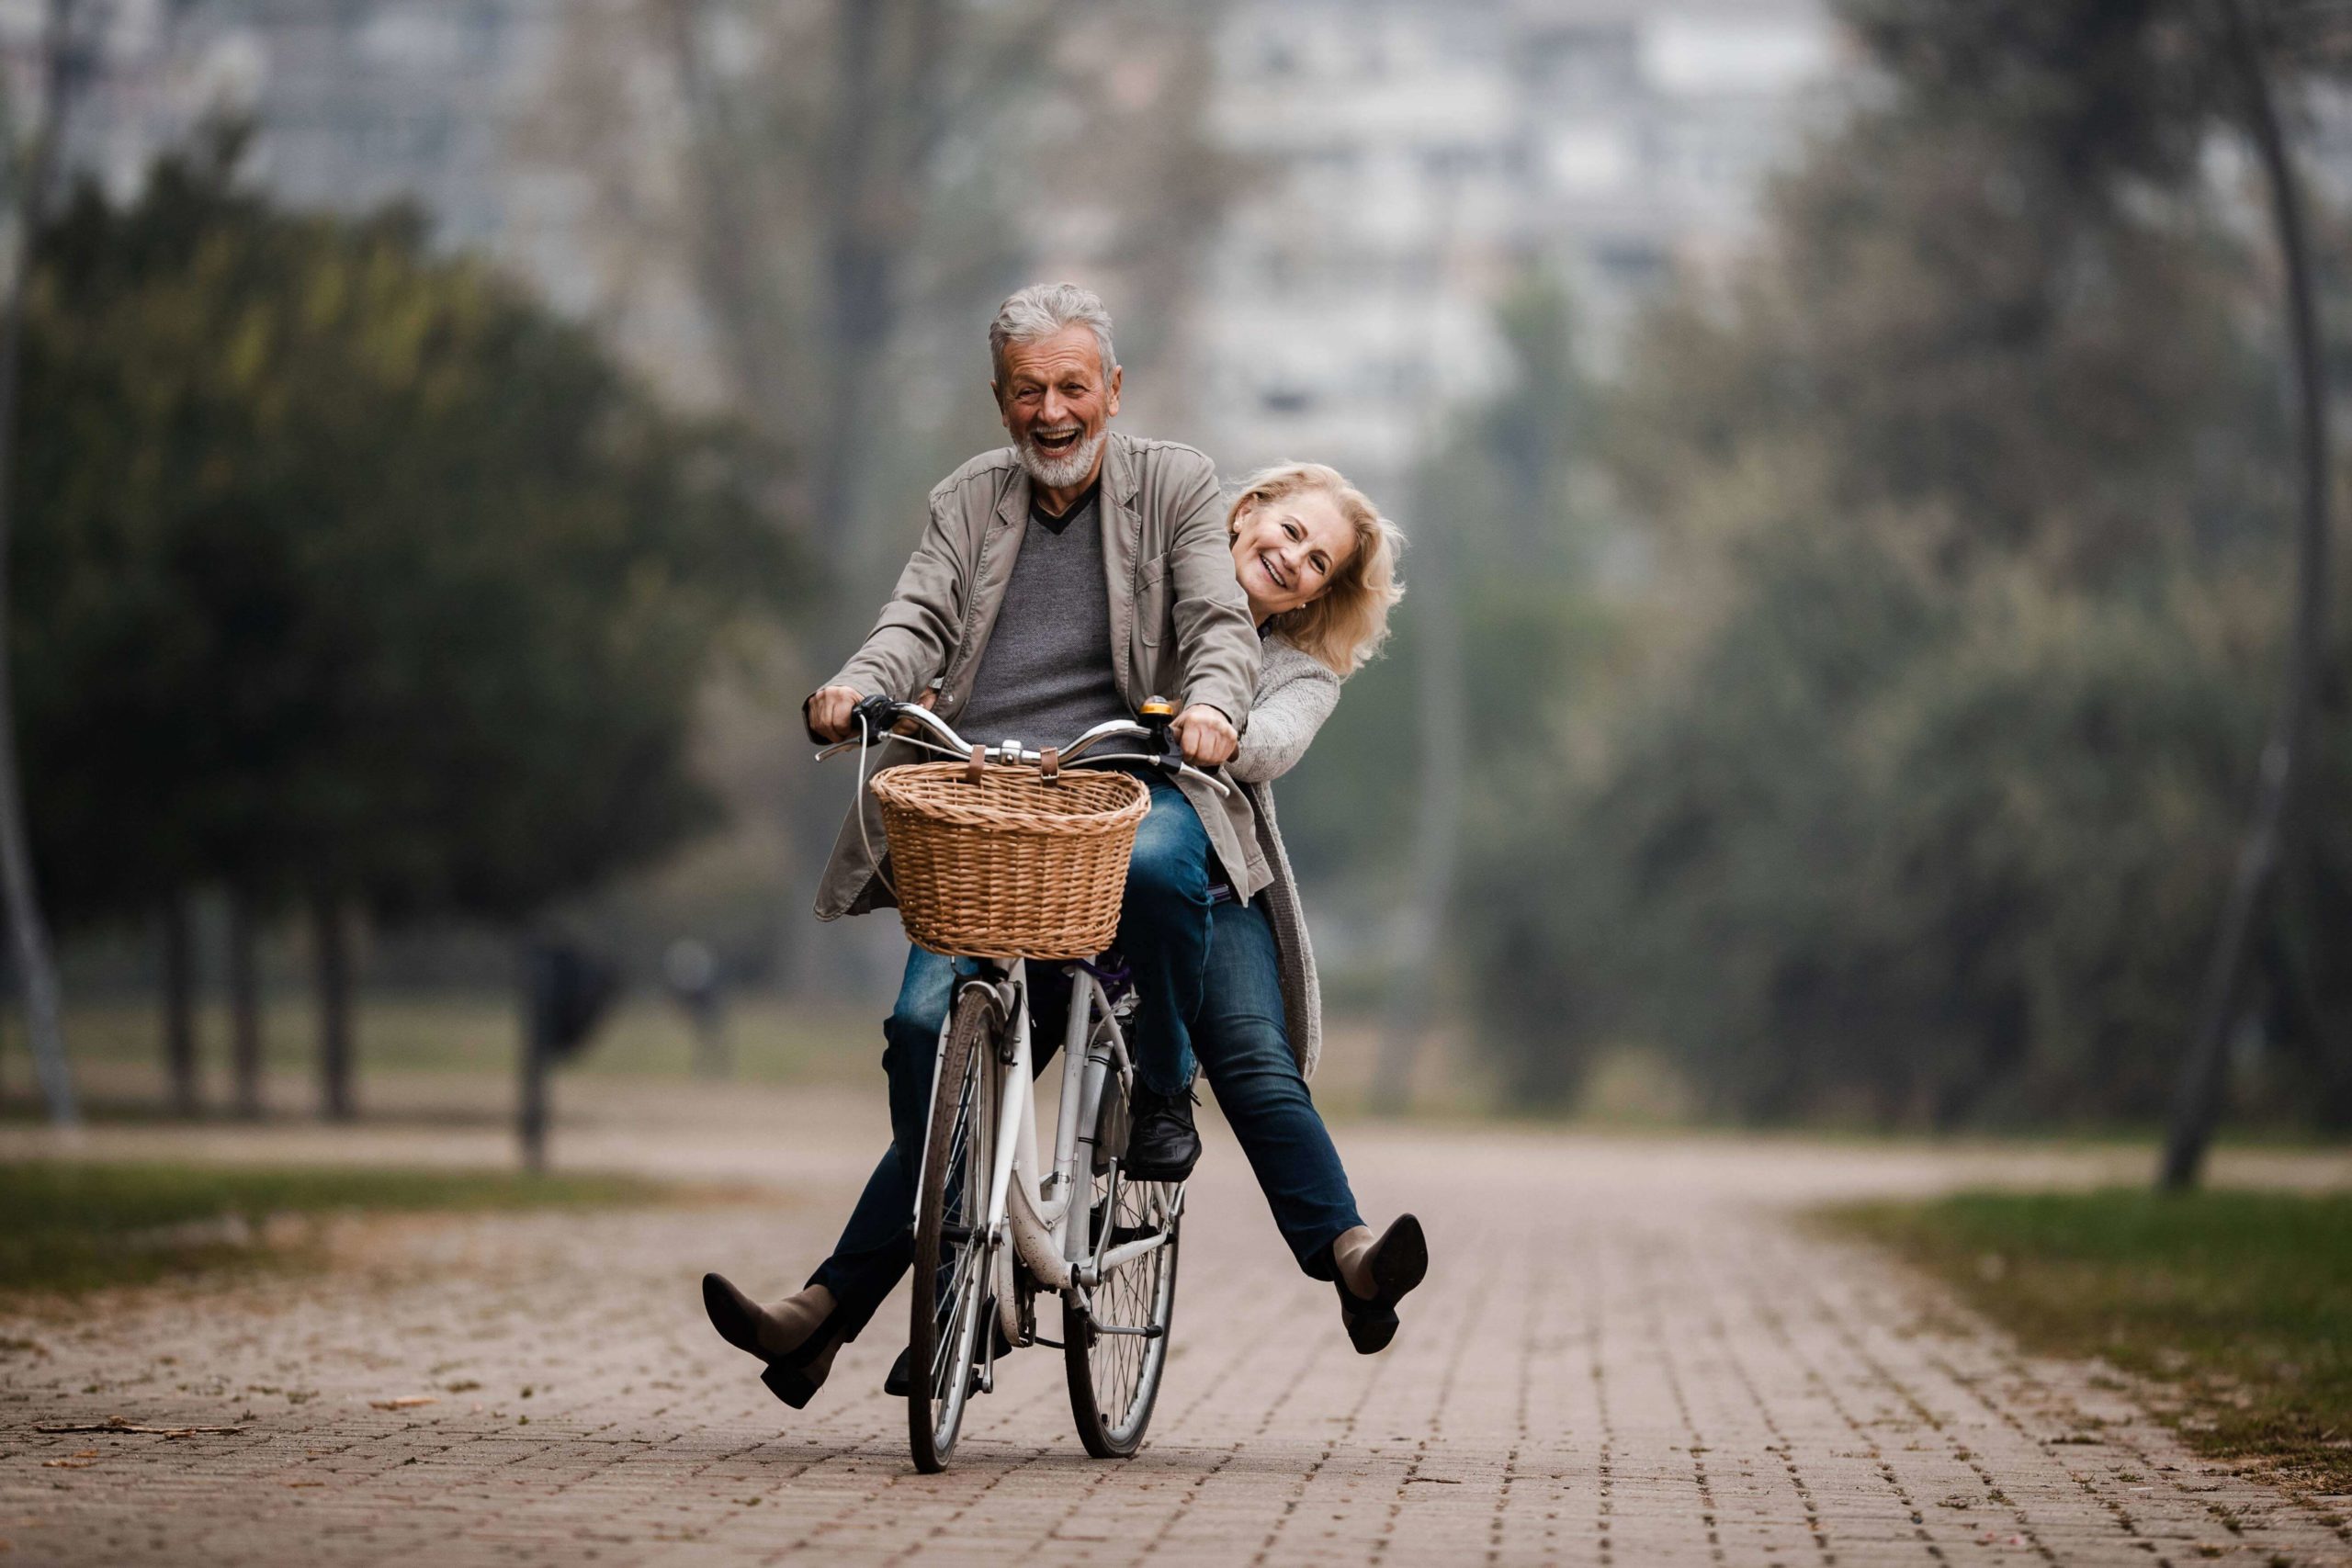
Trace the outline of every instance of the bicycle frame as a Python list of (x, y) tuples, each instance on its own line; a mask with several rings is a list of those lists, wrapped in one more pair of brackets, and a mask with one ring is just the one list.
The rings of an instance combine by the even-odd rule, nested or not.
[(1077, 1293), (1080, 1301), (1109, 1273), (1166, 1245), (1167, 1231), (1110, 1247), (1091, 1234), (1091, 1209), (1073, 1198), (1091, 1186), (1079, 1180), (1080, 1171), (1091, 1172), (1103, 1090), (1114, 1070), (1127, 1083), (1133, 1070), (1121, 1030), (1099, 978), (1082, 965), (1071, 965), (1071, 1001), (1062, 1045), (1062, 1082), (1051, 1168), (1039, 1176), (1026, 960), (1013, 960), (999, 973), (966, 979), (957, 993), (978, 985), (994, 990), (1008, 1024), (989, 1077), (996, 1089), (996, 1135), (983, 1226), (994, 1247), (999, 1317), (1010, 1343), (1024, 1343), (1011, 1272), (1015, 1254), (1045, 1289)]
[[(1006, 1344), (1036, 1343), (1034, 1325), (1024, 1327), (1014, 1270), (1016, 1258), (1039, 1285), (1062, 1294), (1095, 1334), (1144, 1335), (1144, 1327), (1098, 1322), (1091, 1292), (1116, 1271), (1166, 1246), (1184, 1207), (1184, 1186), (1177, 1184), (1152, 1235), (1110, 1246), (1123, 1179), (1115, 1156), (1110, 1165), (1103, 1235), (1093, 1235), (1093, 1164), (1104, 1089), (1113, 1071), (1130, 1089), (1134, 1071), (1123, 1032), (1099, 976), (1083, 962), (1068, 965), (1072, 990), (1062, 1047), (1063, 1073), (1051, 1168), (1039, 1170), (1027, 960), (981, 961), (982, 970), (959, 981), (942, 1029), (942, 1046), (965, 998), (975, 986), (993, 993), (1004, 1027), (982, 1075), (983, 1094), (992, 1094), (995, 1127), (986, 1201), (977, 1231), (989, 1247), (989, 1269)], [(880, 739), (879, 727), (909, 719), (928, 735), (900, 733), (895, 739), (968, 764), (1038, 767), (1050, 778), (1057, 768), (1142, 762), (1227, 795), (1233, 786), (1167, 752), (1084, 757), (1099, 742), (1138, 739), (1164, 748), (1166, 728), (1122, 720), (1097, 725), (1059, 752), (1034, 752), (1009, 739), (993, 749), (972, 746), (933, 713), (919, 705), (870, 697), (857, 705), (858, 737), (825, 747), (820, 760), (855, 747), (860, 756), (861, 796), (865, 751)], [(981, 1359), (982, 1388), (992, 1387), (996, 1337), (989, 1335)], [(913, 1224), (920, 1229), (925, 1171), (918, 1169)], [(930, 1102), (938, 1102), (944, 1047), (935, 1056)], [(865, 831), (862, 804), (857, 818), (861, 837)]]

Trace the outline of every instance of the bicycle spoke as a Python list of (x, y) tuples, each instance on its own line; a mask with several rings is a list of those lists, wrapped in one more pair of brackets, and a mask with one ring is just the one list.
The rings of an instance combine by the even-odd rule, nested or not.
[[(1153, 1353), (1153, 1341), (1137, 1334), (1102, 1334), (1096, 1338), (1090, 1359), (1094, 1366), (1098, 1398), (1104, 1419), (1114, 1429), (1123, 1427), (1133, 1416), (1143, 1392), (1148, 1364)], [(1150, 1327), (1166, 1258), (1164, 1249), (1143, 1255), (1114, 1271), (1096, 1292), (1096, 1320), (1108, 1326)], [(1105, 1216), (1114, 1246), (1162, 1233), (1170, 1205), (1161, 1183), (1123, 1183), (1115, 1210)]]
[(980, 1251), (978, 1247), (966, 1246), (960, 1254), (948, 1294), (942, 1305), (942, 1318), (939, 1348), (933, 1359), (931, 1383), (935, 1392), (946, 1386), (946, 1371), (949, 1360), (956, 1355), (961, 1341), (961, 1329), (968, 1315), (968, 1282), (974, 1263)]
[(949, 1162), (953, 1188), (946, 1219), (962, 1236), (940, 1305), (942, 1324), (930, 1382), (935, 1398), (944, 1402), (960, 1398), (977, 1306), (983, 1293), (976, 1288), (976, 1274), (988, 1251), (976, 1241), (977, 1169), (974, 1132), (974, 1111), (983, 1065), (976, 1054), (966, 1082)]
[(989, 1165), (989, 1081), (992, 1031), (982, 997), (966, 996), (941, 1049), (947, 1054), (925, 1155), (923, 1187), (917, 1219), (914, 1313), (910, 1345), (921, 1380), (910, 1401), (910, 1440), (918, 1467), (930, 1472), (943, 1468), (953, 1451), (967, 1404), (976, 1387), (978, 1335), (988, 1299), (986, 1270), (993, 1255), (981, 1215)]
[[(1128, 1180), (1114, 1164), (1092, 1179), (1091, 1239), (1097, 1243), (1096, 1258), (1143, 1243), (1151, 1244), (1105, 1269), (1081, 1301), (1075, 1294), (1064, 1304), (1065, 1358), (1072, 1409), (1085, 1450), (1099, 1460), (1132, 1456), (1141, 1444), (1159, 1393), (1168, 1355), (1176, 1282), (1180, 1213), (1170, 1184)], [(1106, 1100), (1103, 1117), (1113, 1127), (1123, 1107)], [(1114, 1077), (1104, 1087), (1106, 1096), (1124, 1096), (1125, 1085)]]

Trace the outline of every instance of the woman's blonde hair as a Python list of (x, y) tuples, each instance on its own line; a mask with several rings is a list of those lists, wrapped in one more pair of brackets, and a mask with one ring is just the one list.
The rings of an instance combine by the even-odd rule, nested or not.
[(1228, 511), (1228, 539), (1237, 538), (1242, 516), (1259, 507), (1311, 489), (1329, 496), (1352, 532), (1354, 547), (1320, 592), (1308, 604), (1270, 617), (1268, 626), (1341, 676), (1350, 675), (1377, 656), (1388, 635), (1388, 613), (1405, 593), (1396, 570), (1405, 541), (1402, 531), (1333, 468), (1315, 463), (1285, 463), (1263, 469), (1248, 479)]

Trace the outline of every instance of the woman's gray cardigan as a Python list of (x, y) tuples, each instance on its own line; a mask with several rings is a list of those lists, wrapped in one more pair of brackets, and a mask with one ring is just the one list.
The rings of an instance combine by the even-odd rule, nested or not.
[(1319, 982), (1296, 883), (1280, 835), (1271, 783), (1296, 764), (1339, 700), (1341, 680), (1329, 667), (1279, 636), (1265, 639), (1258, 687), (1245, 734), (1227, 772), (1241, 784), (1254, 808), (1256, 838), (1273, 879), (1260, 894), (1275, 942), (1290, 1043), (1304, 1077), (1312, 1077), (1319, 1056), (1321, 1035)]

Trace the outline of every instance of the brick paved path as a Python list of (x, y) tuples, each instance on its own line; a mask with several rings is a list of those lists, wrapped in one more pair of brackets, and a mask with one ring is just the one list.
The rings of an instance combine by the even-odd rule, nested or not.
[[(1073, 1438), (1057, 1355), (1026, 1351), (1005, 1364), (948, 1474), (918, 1476), (906, 1461), (902, 1406), (879, 1395), (896, 1303), (805, 1414), (776, 1404), (703, 1324), (694, 1283), (705, 1266), (779, 1292), (815, 1259), (852, 1188), (842, 1177), (873, 1133), (871, 1107), (729, 1097), (684, 1139), (593, 1119), (563, 1145), (571, 1159), (779, 1177), (774, 1200), (654, 1213), (368, 1224), (337, 1234), (346, 1266), (288, 1282), (175, 1289), (106, 1300), (74, 1319), (0, 1318), (0, 1529), (8, 1563), (948, 1562), (1811, 1564), (2027, 1562), (2352, 1564), (2352, 1538), (2313, 1508), (2189, 1458), (2115, 1385), (2085, 1369), (2029, 1362), (1885, 1265), (1785, 1223), (1790, 1204), (1840, 1193), (2098, 1174), (2075, 1164), (1736, 1143), (1656, 1143), (1487, 1133), (1342, 1129), (1368, 1211), (1414, 1205), (1429, 1224), (1437, 1271), (1387, 1355), (1351, 1354), (1328, 1291), (1291, 1270), (1231, 1145), (1214, 1142), (1188, 1224), (1174, 1351), (1150, 1441), (1132, 1462), (1090, 1461)], [(125, 1136), (124, 1148), (266, 1157), (322, 1152), (314, 1132)], [(347, 1157), (481, 1156), (495, 1143), (384, 1127), (334, 1140)], [(114, 1417), (154, 1427), (234, 1426), (227, 1434), (42, 1434), (38, 1426)]]

